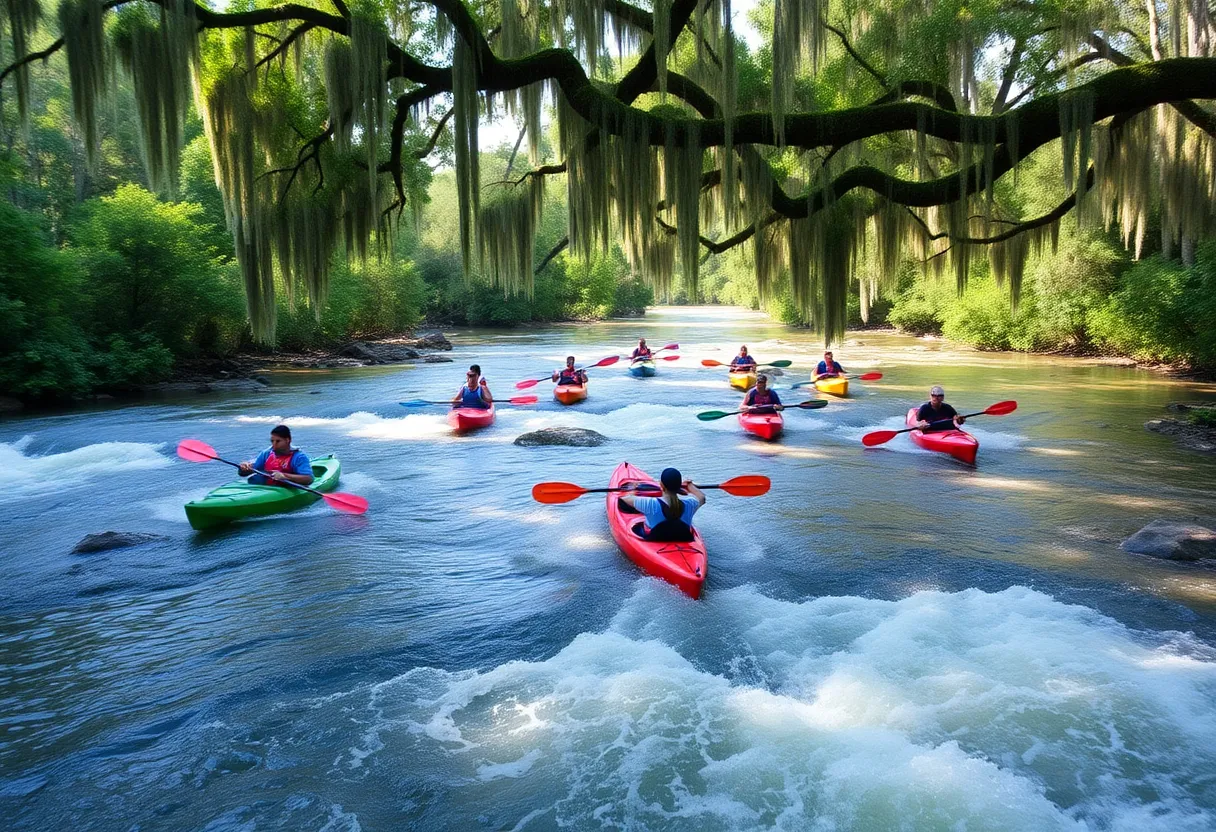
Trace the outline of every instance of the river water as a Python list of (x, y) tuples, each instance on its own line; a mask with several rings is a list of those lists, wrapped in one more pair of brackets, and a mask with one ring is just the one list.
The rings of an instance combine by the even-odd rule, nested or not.
[[(1216, 388), (1081, 361), (973, 352), (887, 333), (852, 333), (836, 355), (849, 371), (881, 370), (886, 377), (819, 411), (788, 413), (785, 438), (771, 445), (744, 436), (733, 419), (701, 424), (694, 414), (735, 404), (722, 372), (698, 366), (747, 342), (760, 360), (796, 359), (781, 381), (800, 379), (821, 350), (813, 336), (736, 309), (655, 309), (645, 319), (514, 332), (456, 332), (453, 364), (274, 374), (270, 392), (118, 406), (0, 421), (0, 511), (0, 826), (16, 829), (182, 830), (779, 829), (1206, 830), (1216, 829), (1216, 570), (1124, 554), (1116, 544), (1154, 518), (1212, 521), (1216, 466), (1141, 428), (1169, 400), (1216, 399)], [(672, 463), (702, 483), (750, 472), (770, 475), (774, 490), (750, 501), (714, 492), (696, 520), (709, 545), (710, 577), (699, 602), (640, 574), (611, 543), (601, 497), (542, 507), (528, 493), (542, 479), (601, 486), (624, 459), (655, 473)], [(308, 453), (335, 452), (343, 461), (342, 490), (367, 496), (373, 508), (360, 519), (321, 506), (204, 535), (188, 528), (181, 506), (230, 478), (226, 467), (179, 462), (172, 451), (179, 438), (201, 438), (232, 459), (253, 456), (281, 420)], [(686, 357), (642, 381), (615, 367), (592, 372), (591, 398), (573, 409), (551, 403), (501, 411), (495, 427), (468, 438), (450, 436), (440, 412), (403, 411), (397, 400), (451, 396), (469, 362), (479, 361), (498, 397), (572, 353), (590, 361), (629, 348), (640, 333), (655, 346), (678, 340)], [(982, 445), (975, 469), (896, 441), (865, 451), (858, 439), (875, 426), (894, 428), (935, 382), (964, 413), (1016, 397), (1015, 414), (970, 422)], [(511, 440), (524, 431), (559, 424), (595, 429), (611, 439), (603, 448), (519, 448)], [(69, 553), (81, 536), (110, 529), (165, 535), (164, 541), (86, 556)]]

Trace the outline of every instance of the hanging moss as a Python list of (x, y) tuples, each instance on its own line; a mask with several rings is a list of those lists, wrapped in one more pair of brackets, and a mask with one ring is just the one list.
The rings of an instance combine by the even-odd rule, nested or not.
[(466, 276), (472, 273), (472, 257), (476, 230), (475, 225), (480, 209), (480, 188), (478, 122), (480, 115), (480, 101), (477, 89), (478, 68), (475, 50), (460, 35), (456, 34), (453, 53), (453, 121), (455, 168), (459, 208), (460, 240), (463, 266)]
[(105, 99), (107, 90), (107, 58), (104, 30), (104, 11), (102, 0), (63, 0), (59, 5), (58, 15), (67, 58), (74, 117), (81, 133), (89, 166), (94, 168), (99, 144), (99, 129), (97, 119), (97, 105)]
[(988, 246), (989, 261), (998, 284), (1003, 286), (1007, 283), (1010, 288), (1012, 305), (1015, 311), (1019, 302), (1026, 262), (1029, 254), (1031, 238), (1026, 234), (1019, 234), (1006, 240)]
[(378, 178), (379, 140), (386, 105), (387, 87), (386, 73), (387, 63), (387, 36), (379, 21), (369, 19), (360, 13), (352, 14), (350, 25), (351, 72), (349, 79), (352, 100), (360, 123), (369, 174), (369, 200), (375, 204)]
[[(29, 51), (29, 39), (35, 34), (42, 16), (41, 0), (4, 0), (3, 9), (10, 30), (14, 58), (24, 57)], [(29, 67), (28, 64), (15, 68), (14, 76), (17, 93), (19, 115), (24, 125), (28, 115), (29, 89)], [(0, 18), (0, 24), (7, 22)]]
[(505, 295), (521, 293), (531, 299), (533, 291), (534, 240), (537, 226), (541, 218), (544, 198), (544, 177), (530, 177), (530, 185), (510, 189), (482, 205), (479, 215), (477, 241), (483, 273), (491, 279), (494, 285), (502, 288)]
[[(671, 14), (672, 0), (653, 0), (653, 44), (654, 48), (657, 74), (657, 82), (661, 100), (665, 99), (667, 91), (667, 60), (675, 39), (671, 30)], [(678, 37), (678, 32), (673, 34)]]
[(678, 133), (674, 124), (669, 129), (669, 137), (664, 150), (664, 176), (667, 204), (674, 209), (679, 238), (680, 260), (684, 283), (691, 297), (696, 297), (700, 255), (700, 195), (703, 152), (699, 144), (699, 134), (695, 122), (685, 122)]
[(817, 71), (818, 61), (824, 50), (824, 32), (821, 22), (827, 11), (827, 0), (775, 0), (774, 7), (772, 50), (772, 114), (777, 146), (782, 147), (785, 142), (785, 114), (791, 104), (794, 83), (806, 56), (810, 57), (813, 69)]
[(349, 41), (331, 37), (325, 48), (323, 68), (329, 124), (332, 129), (335, 146), (342, 154), (349, 151), (353, 131), (355, 106), (354, 88), (350, 81), (353, 76), (353, 56)]

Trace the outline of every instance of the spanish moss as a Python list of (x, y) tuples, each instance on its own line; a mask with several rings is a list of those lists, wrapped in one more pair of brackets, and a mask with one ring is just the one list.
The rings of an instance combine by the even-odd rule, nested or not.
[(99, 127), (97, 119), (97, 105), (104, 100), (107, 89), (107, 69), (102, 0), (62, 0), (58, 13), (67, 58), (74, 117), (82, 135), (87, 161), (90, 167), (95, 167), (99, 140)]

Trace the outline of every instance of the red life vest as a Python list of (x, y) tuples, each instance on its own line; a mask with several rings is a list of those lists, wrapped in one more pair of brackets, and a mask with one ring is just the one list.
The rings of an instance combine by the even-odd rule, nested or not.
[(753, 388), (749, 394), (752, 406), (765, 405), (774, 404), (773, 395), (773, 390), (765, 390), (762, 394), (758, 388)]
[[(268, 474), (273, 474), (276, 470), (286, 474), (292, 474), (297, 473), (293, 470), (292, 463), (295, 456), (298, 451), (293, 448), (289, 454), (281, 456), (274, 452), (269, 455), (265, 462), (263, 470)], [(279, 485), (281, 484), (268, 476), (267, 484)]]

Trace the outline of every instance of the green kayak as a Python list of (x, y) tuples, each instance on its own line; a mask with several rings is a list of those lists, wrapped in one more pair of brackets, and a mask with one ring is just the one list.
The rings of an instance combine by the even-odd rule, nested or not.
[[(196, 530), (212, 529), (242, 518), (271, 515), (291, 511), (308, 506), (319, 500), (319, 496), (297, 488), (279, 486), (250, 484), (244, 481), (237, 481), (217, 488), (202, 499), (185, 504), (185, 511), (191, 526)], [(340, 471), (340, 461), (332, 455), (311, 459), (314, 480), (311, 487), (321, 492), (331, 492), (338, 486)]]

